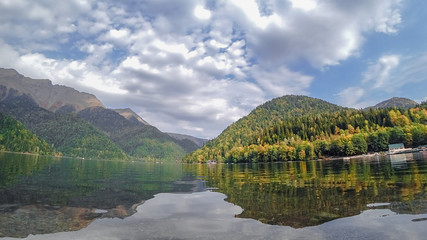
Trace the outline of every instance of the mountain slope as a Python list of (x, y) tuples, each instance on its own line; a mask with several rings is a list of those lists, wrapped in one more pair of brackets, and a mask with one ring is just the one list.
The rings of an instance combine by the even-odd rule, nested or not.
[[(232, 126), (221, 134), (218, 138), (208, 143), (202, 148), (185, 157), (184, 162), (203, 162), (209, 159), (215, 159), (219, 161), (238, 163), (243, 162), (265, 162), (301, 160), (309, 160), (334, 156), (350, 156), (374, 152), (387, 151), (390, 144), (403, 143), (405, 147), (416, 148), (421, 145), (427, 144), (427, 107), (422, 104), (408, 110), (392, 108), (362, 110), (339, 108), (337, 112), (334, 106), (317, 105), (317, 108), (312, 108), (306, 113), (288, 117), (271, 124), (259, 130), (251, 131), (238, 131), (241, 129)], [(246, 117), (238, 121), (235, 125), (239, 125), (253, 113), (257, 114), (272, 108), (265, 108), (266, 105), (262, 105), (258, 113), (254, 111)], [(301, 101), (306, 102), (321, 101), (306, 98)], [(307, 109), (304, 103), (297, 109)], [(246, 121), (248, 126), (254, 123)], [(261, 116), (253, 116), (255, 120)], [(229, 140), (224, 140), (226, 136)]]
[(393, 98), (383, 101), (379, 103), (374, 106), (370, 107), (371, 108), (377, 109), (384, 108), (389, 108), (393, 107), (407, 109), (414, 107), (419, 104), (411, 99), (398, 97), (393, 97)]
[(224, 161), (226, 155), (232, 148), (237, 147), (246, 146), (251, 143), (255, 135), (264, 129), (288, 118), (301, 116), (309, 114), (316, 114), (324, 112), (333, 112), (345, 109), (339, 106), (322, 100), (304, 96), (287, 95), (269, 101), (257, 107), (248, 115), (242, 118), (228, 127), (216, 138), (208, 142), (200, 149), (186, 156), (184, 161), (195, 162), (204, 162), (210, 159), (216, 159), (219, 161)]
[(183, 134), (171, 133), (167, 133), (168, 135), (177, 140), (188, 140), (195, 143), (198, 147), (202, 147), (208, 140), (207, 139), (203, 139), (187, 135)]
[(126, 152), (132, 156), (145, 159), (175, 160), (180, 160), (185, 154), (184, 147), (180, 146), (179, 143), (166, 134), (160, 131), (153, 126), (144, 124), (139, 121), (128, 120), (116, 111), (99, 107), (93, 107), (82, 110), (77, 115), (95, 126), (100, 130), (109, 136), (109, 138)]
[(40, 107), (32, 98), (25, 94), (20, 94), (12, 88), (7, 98), (0, 102), (0, 111), (21, 121), (25, 126), (39, 137), (47, 142), (57, 150), (68, 156), (91, 158), (116, 159), (128, 159), (128, 156), (116, 145), (110, 141), (106, 135), (100, 132), (93, 126), (73, 114), (64, 114), (54, 113)]
[(143, 119), (137, 114), (129, 108), (124, 108), (126, 109), (110, 109), (118, 113), (130, 121), (135, 122), (139, 122), (145, 125), (151, 125)]
[[(52, 85), (51, 81), (27, 78), (12, 69), (0, 69), (0, 110), (20, 120), (30, 129), (57, 149), (65, 154), (75, 156), (86, 156), (100, 157), (94, 151), (98, 151), (103, 156), (113, 155), (116, 159), (127, 155), (122, 150), (138, 158), (172, 159), (177, 160), (182, 158), (185, 154), (198, 148), (197, 144), (187, 139), (179, 139), (173, 138), (149, 124), (129, 108), (123, 109), (106, 109), (94, 95), (79, 92), (72, 88), (64, 86)], [(99, 140), (102, 140), (109, 146), (102, 150)], [(91, 141), (85, 138), (91, 136)], [(64, 133), (63, 128), (68, 132)]]
[(103, 107), (103, 105), (94, 95), (80, 92), (72, 88), (58, 85), (52, 85), (51, 80), (32, 79), (19, 74), (16, 70), (0, 68), (0, 100), (5, 99), (10, 93), (10, 89), (16, 90), (19, 95), (26, 94), (36, 102), (38, 106), (54, 112), (63, 107), (68, 107), (69, 111), (78, 111), (85, 108), (93, 106), (98, 106)]
[(40, 154), (53, 154), (54, 152), (52, 148), (44, 141), (40, 139), (34, 134), (25, 128), (21, 123), (16, 120), (12, 118), (7, 116), (0, 112), (0, 151), (23, 152), (33, 153)]
[[(183, 148), (186, 153), (188, 153), (197, 149), (203, 146), (203, 144), (208, 140), (201, 139), (194, 137), (186, 135), (171, 133), (164, 133), (170, 136), (173, 141)], [(110, 109), (118, 113), (122, 116), (124, 117), (131, 122), (137, 124), (141, 124), (150, 126), (150, 124), (143, 119), (137, 114), (129, 108), (124, 108), (126, 109)]]

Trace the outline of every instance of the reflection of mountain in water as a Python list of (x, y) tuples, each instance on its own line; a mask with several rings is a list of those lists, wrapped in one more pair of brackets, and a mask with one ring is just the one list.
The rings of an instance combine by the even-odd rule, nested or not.
[(127, 209), (124, 205), (119, 205), (113, 208), (104, 211), (92, 208), (61, 206), (54, 206), (35, 204), (33, 205), (29, 205), (17, 206), (19, 205), (7, 206), (4, 205), (0, 206), (0, 236), (19, 237), (25, 237), (31, 234), (41, 234), (57, 232), (72, 231), (79, 230), (88, 226), (93, 221), (98, 218), (110, 218), (117, 217), (124, 218), (130, 216), (136, 212), (136, 207), (141, 204), (135, 204), (131, 207)]
[[(395, 163), (389, 157), (328, 161), (292, 162), (280, 164), (246, 164), (230, 165), (220, 164), (209, 166), (201, 164), (185, 165), (96, 161), (4, 154), (0, 154), (0, 236), (24, 237), (30, 234), (37, 234), (78, 230), (84, 228), (96, 219), (105, 218), (125, 218), (134, 214), (138, 205), (143, 208), (149, 203), (144, 201), (150, 199), (157, 193), (176, 192), (186, 193), (206, 190), (205, 183), (210, 188), (223, 193), (227, 196), (226, 200), (242, 208), (242, 212), (236, 212), (237, 217), (256, 219), (264, 223), (290, 226), (296, 228), (318, 225), (331, 220), (344, 217), (358, 215), (364, 210), (372, 208), (371, 203), (389, 203), (384, 207), (400, 214), (405, 213), (415, 214), (426, 213), (427, 169), (427, 157), (419, 153), (406, 157), (405, 168), (395, 167)], [(175, 202), (165, 203), (176, 208)], [(413, 221), (425, 221), (420, 218)], [(181, 215), (183, 209), (178, 209)], [(205, 180), (194, 180), (198, 178)]]
[(55, 159), (48, 157), (7, 154), (0, 157), (0, 237), (25, 237), (31, 234), (42, 234), (47, 233), (78, 230), (87, 227), (93, 220), (101, 218), (125, 218), (132, 215), (136, 212), (136, 207), (159, 192), (189, 192), (201, 189), (201, 180), (194, 182), (190, 175), (184, 182), (173, 182), (177, 180), (181, 180), (182, 172), (176, 165), (166, 166), (151, 164), (135, 164), (123, 162), (89, 161), (70, 159)]
[(215, 172), (207, 169), (197, 175), (207, 175), (207, 185), (215, 187), (228, 196), (226, 200), (243, 208), (243, 212), (238, 217), (256, 219), (264, 223), (290, 226), (296, 228), (318, 225), (334, 219), (357, 215), (368, 208), (366, 204), (382, 202), (391, 203), (390, 209), (398, 213), (409, 212), (413, 214), (426, 213), (427, 166), (426, 159), (421, 154), (416, 153), (410, 156), (405, 156), (404, 160), (399, 160), (399, 166), (405, 165), (405, 168), (396, 167), (396, 162), (387, 157), (376, 158), (354, 159), (347, 161), (327, 161), (291, 162), (280, 164), (274, 164), (218, 165)]

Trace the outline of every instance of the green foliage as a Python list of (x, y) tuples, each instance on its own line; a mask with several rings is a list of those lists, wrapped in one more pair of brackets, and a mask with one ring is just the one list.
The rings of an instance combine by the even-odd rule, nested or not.
[(145, 139), (141, 139), (140, 144), (137, 145), (139, 146), (129, 153), (133, 156), (141, 158), (148, 160), (154, 159), (167, 160), (173, 160), (177, 161), (182, 159), (185, 155), (181, 148), (177, 145), (172, 142), (162, 142), (157, 139), (143, 138)]
[[(230, 162), (262, 162), (312, 159), (330, 156), (350, 156), (375, 151), (375, 152), (388, 150), (388, 144), (402, 142), (408, 147), (416, 147), (427, 143), (427, 110), (422, 105), (408, 110), (394, 108), (384, 109), (369, 109), (365, 111), (352, 109), (335, 108), (333, 104), (324, 106), (322, 101), (310, 98), (290, 96), (293, 100), (297, 99), (298, 103), (306, 101), (309, 105), (317, 107), (310, 108), (303, 104), (291, 105), (297, 109), (285, 109), (281, 120), (273, 116), (279, 116), (277, 107), (270, 107), (271, 103), (260, 106), (247, 116), (229, 127), (217, 138), (201, 149), (187, 156), (183, 161), (192, 162), (202, 162), (213, 158), (219, 161)], [(267, 117), (270, 110), (273, 117)], [(302, 113), (292, 115), (288, 112)], [(265, 121), (263, 126), (258, 120)], [(302, 111), (297, 106), (307, 110)], [(260, 127), (251, 128), (255, 125)], [(279, 100), (288, 99), (285, 97)], [(317, 106), (314, 102), (318, 102)]]
[(184, 141), (179, 141), (182, 145), (178, 145), (177, 141), (168, 135), (160, 131), (156, 128), (152, 126), (143, 124), (137, 121), (129, 121), (118, 113), (112, 110), (99, 107), (94, 108), (88, 108), (83, 110), (78, 113), (79, 116), (95, 126), (104, 133), (109, 136), (110, 139), (128, 154), (134, 157), (147, 160), (157, 160), (174, 161), (182, 159), (185, 154), (185, 152), (182, 146), (189, 147), (189, 145)]
[(351, 141), (353, 143), (354, 149), (354, 154), (363, 154), (367, 152), (368, 146), (368, 145), (365, 138), (363, 134), (356, 134), (352, 136)]
[[(272, 126), (277, 123), (293, 117), (303, 116), (308, 113), (317, 114), (324, 112), (334, 112), (345, 108), (343, 108), (325, 101), (304, 96), (287, 95), (267, 102), (259, 106), (248, 115), (242, 118), (228, 127), (216, 138), (206, 143), (202, 149), (197, 150), (185, 157), (184, 161), (189, 162), (205, 162), (210, 159), (216, 159), (219, 161), (224, 161), (226, 153), (237, 147), (248, 146), (252, 144), (262, 145), (261, 139), (257, 142), (257, 136), (264, 128), (266, 134), (270, 134), (265, 128)], [(272, 138), (277, 140), (277, 135), (273, 135)]]
[(52, 149), (45, 141), (41, 140), (34, 134), (25, 128), (21, 123), (14, 119), (10, 117), (6, 116), (0, 112), (0, 151), (23, 152), (39, 154), (52, 154), (54, 153)]
[(76, 116), (71, 114), (56, 114), (41, 108), (30, 98), (25, 95), (23, 95), (0, 103), (0, 112), (4, 112), (16, 118), (24, 124), (27, 128), (33, 132), (40, 138), (44, 140), (58, 151), (67, 156), (90, 158), (119, 159), (130, 159), (127, 155), (104, 134), (99, 131), (95, 127)]

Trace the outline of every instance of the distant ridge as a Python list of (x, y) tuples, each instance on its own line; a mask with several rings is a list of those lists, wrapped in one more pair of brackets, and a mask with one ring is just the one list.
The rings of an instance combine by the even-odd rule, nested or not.
[(1, 101), (8, 97), (11, 93), (11, 89), (15, 89), (14, 94), (18, 96), (24, 94), (28, 95), (30, 97), (41, 107), (50, 111), (55, 112), (59, 109), (62, 111), (71, 112), (77, 112), (88, 107), (104, 107), (100, 100), (99, 100), (93, 95), (88, 93), (80, 92), (70, 87), (58, 85), (53, 85), (51, 81), (46, 79), (34, 79), (23, 76), (13, 69), (8, 69), (0, 68), (0, 101)]
[(145, 125), (151, 125), (143, 119), (137, 114), (129, 108), (126, 108), (122, 109), (110, 109), (118, 113), (127, 119), (131, 121), (136, 121), (141, 123)]
[(168, 135), (177, 140), (189, 140), (198, 145), (196, 146), (202, 147), (208, 140), (209, 139), (204, 139), (198, 138), (191, 136), (182, 134), (172, 133), (167, 133)]
[(368, 109), (371, 108), (380, 109), (393, 107), (407, 109), (414, 107), (419, 104), (418, 103), (412, 100), (407, 98), (397, 97), (393, 97), (393, 98), (383, 101), (379, 103), (374, 106), (370, 107), (368, 107)]
[(115, 143), (130, 155), (139, 158), (147, 158), (174, 160), (178, 161), (188, 152), (195, 150), (197, 147), (195, 143), (189, 146), (186, 142), (176, 141), (167, 134), (162, 132), (153, 126), (141, 123), (133, 116), (131, 116), (132, 121), (123, 116), (115, 110), (98, 107), (91, 107), (83, 110), (78, 113), (78, 116), (90, 123), (108, 136)]

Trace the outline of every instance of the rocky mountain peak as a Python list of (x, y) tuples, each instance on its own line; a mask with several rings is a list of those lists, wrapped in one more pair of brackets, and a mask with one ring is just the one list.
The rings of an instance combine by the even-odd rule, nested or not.
[(8, 97), (11, 93), (20, 95), (25, 94), (30, 97), (41, 107), (54, 112), (65, 107), (67, 108), (67, 111), (77, 112), (88, 107), (98, 106), (99, 107), (104, 107), (100, 100), (97, 99), (94, 95), (78, 91), (70, 87), (58, 85), (53, 85), (51, 81), (47, 79), (34, 79), (23, 76), (13, 69), (8, 69), (0, 68), (0, 85), (4, 87), (1, 88), (1, 100)]

